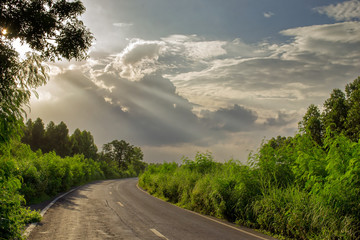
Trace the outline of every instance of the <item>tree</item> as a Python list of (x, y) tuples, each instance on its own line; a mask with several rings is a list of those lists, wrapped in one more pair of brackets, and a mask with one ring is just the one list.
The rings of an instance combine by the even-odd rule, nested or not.
[(133, 149), (133, 153), (130, 159), (130, 164), (132, 168), (133, 168), (137, 175), (141, 174), (139, 173), (143, 171), (144, 171), (146, 167), (146, 163), (142, 161), (144, 156), (144, 155), (140, 147), (134, 147)]
[(26, 144), (30, 145), (32, 141), (32, 132), (33, 124), (34, 124), (30, 118), (26, 123), (24, 127), (23, 128), (23, 133), (24, 133), (21, 139), (21, 143), (22, 142)]
[(20, 61), (17, 54), (11, 47), (7, 48), (3, 45), (2, 36), (0, 39), (0, 143), (9, 141), (10, 137), (14, 135), (18, 135), (22, 124), (23, 115), (25, 115), (25, 110), (23, 109), (23, 105), (28, 103), (31, 95), (31, 90), (45, 83), (47, 79), (47, 76), (45, 72), (45, 67), (41, 65), (39, 57), (35, 55), (28, 55), (27, 59), (21, 62)]
[(347, 114), (347, 118), (345, 123), (346, 131), (346, 135), (352, 140), (357, 142), (359, 140), (360, 136), (360, 77), (356, 78), (353, 82), (346, 85), (345, 89), (347, 100), (347, 104), (349, 107)]
[(55, 137), (56, 135), (56, 126), (54, 122), (52, 121), (50, 121), (47, 126), (46, 128), (45, 137), (46, 140), (44, 145), (43, 148), (42, 147), (44, 153), (48, 153), (49, 152), (54, 151), (55, 147), (57, 143), (57, 141)]
[(27, 43), (33, 50), (40, 52), (41, 59), (54, 60), (63, 57), (67, 59), (83, 59), (87, 56), (86, 51), (90, 48), (93, 36), (78, 17), (85, 12), (85, 8), (81, 1), (77, 0), (73, 1), (65, 0), (2, 0), (0, 5), (1, 9), (0, 22), (2, 37), (2, 45), (8, 48), (12, 45), (8, 44), (16, 39), (20, 39), (22, 43)]
[[(82, 22), (77, 18), (86, 10), (81, 1), (77, 0), (73, 1), (67, 0), (2, 0), (0, 3), (0, 115), (0, 142), (7, 142), (11, 136), (19, 132), (25, 112), (23, 106), (28, 103), (33, 89), (46, 83), (48, 79), (47, 70), (42, 61), (47, 60), (53, 61), (62, 58), (79, 60), (84, 59), (93, 39), (92, 35)], [(25, 61), (20, 59), (12, 44), (17, 38), (22, 42), (38, 53), (27, 54)]]
[(97, 159), (97, 147), (94, 142), (94, 139), (90, 132), (83, 130), (85, 131), (81, 131), (78, 129), (76, 129), (70, 138), (72, 152), (71, 153), (72, 155), (79, 154), (83, 154), (86, 158)]
[(83, 154), (86, 158), (90, 158), (94, 160), (98, 159), (97, 151), (97, 147), (95, 144), (94, 139), (91, 133), (87, 131), (81, 131), (78, 129), (75, 130), (71, 137), (69, 137), (69, 131), (65, 123), (63, 121), (57, 125), (52, 121), (50, 121), (44, 130), (44, 122), (39, 118), (33, 123), (30, 118), (23, 128), (23, 136), (21, 140), (24, 143), (30, 145), (31, 149), (34, 151), (41, 149), (43, 153), (54, 151), (61, 157), (70, 156), (77, 154)]
[(119, 141), (120, 140), (115, 140), (111, 142), (103, 145), (103, 148), (100, 159), (107, 162), (109, 165), (116, 164), (116, 167), (121, 171), (128, 170), (131, 166), (137, 174), (145, 168), (145, 163), (142, 162), (143, 158), (143, 154), (140, 148), (132, 145), (123, 140)]
[(38, 149), (42, 149), (44, 145), (45, 141), (45, 130), (43, 121), (39, 118), (37, 118), (32, 127), (31, 138), (31, 145), (30, 143), (31, 148), (33, 151), (37, 151)]
[(57, 144), (53, 146), (54, 151), (55, 149), (56, 154), (62, 157), (70, 156), (71, 154), (71, 149), (70, 140), (68, 135), (69, 131), (66, 124), (62, 121), (55, 127), (55, 135), (52, 137), (56, 143)]
[(109, 157), (112, 161), (116, 162), (118, 167), (121, 171), (125, 169), (127, 164), (125, 162), (130, 161), (130, 157), (132, 153), (133, 148), (130, 144), (123, 140), (119, 141), (120, 140), (115, 140), (111, 142), (103, 145), (103, 151), (104, 155)]
[(299, 130), (303, 132), (310, 135), (313, 140), (320, 145), (322, 145), (323, 132), (322, 129), (323, 129), (320, 114), (319, 108), (313, 104), (311, 104), (308, 108), (306, 113), (303, 118), (303, 120), (299, 122)]
[(22, 142), (29, 145), (33, 151), (38, 151), (36, 150), (41, 149), (43, 153), (44, 151), (44, 145), (47, 141), (46, 138), (46, 134), (43, 121), (39, 118), (37, 118), (34, 123), (30, 118), (27, 122), (25, 127), (23, 127), (23, 135), (21, 139)]
[(339, 89), (334, 89), (331, 94), (329, 98), (325, 101), (324, 106), (324, 110), (322, 114), (322, 118), (324, 126), (324, 131), (326, 131), (326, 128), (330, 127), (333, 132), (339, 133), (345, 130), (345, 124), (348, 112), (348, 106), (346, 101), (345, 94)]

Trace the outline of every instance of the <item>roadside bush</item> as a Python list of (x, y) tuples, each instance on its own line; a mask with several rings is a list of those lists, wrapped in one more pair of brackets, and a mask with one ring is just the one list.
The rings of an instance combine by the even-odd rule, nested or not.
[(249, 224), (249, 219), (253, 219), (253, 215), (250, 205), (253, 199), (260, 194), (260, 190), (258, 181), (254, 181), (255, 175), (250, 170), (248, 166), (244, 166), (239, 162), (231, 160), (224, 164), (216, 163), (210, 153), (198, 153), (193, 161), (185, 157), (182, 165), (179, 166), (175, 163), (166, 163), (159, 165), (149, 165), (146, 171), (139, 177), (139, 185), (154, 195), (191, 210), (218, 217)]
[(100, 163), (91, 159), (87, 159), (82, 155), (76, 155), (72, 157), (68, 157), (62, 158), (53, 152), (42, 154), (39, 149), (36, 153), (31, 150), (29, 146), (18, 142), (13, 142), (9, 147), (9, 152), (8, 159), (16, 163), (18, 170), (18, 178), (21, 184), (19, 191), (24, 197), (29, 205), (30, 204), (44, 200), (57, 194), (68, 190), (72, 187), (80, 185), (93, 180), (104, 179), (105, 177), (104, 173), (102, 172)]
[(207, 154), (198, 154), (194, 160), (186, 159), (180, 167), (175, 163), (167, 163), (149, 166), (139, 179), (139, 185), (154, 195), (188, 209), (225, 219), (247, 226), (262, 229), (277, 236), (298, 239), (359, 239), (360, 227), (359, 221), (360, 203), (358, 197), (360, 193), (360, 143), (354, 143), (343, 136), (328, 138), (324, 147), (316, 144), (307, 135), (298, 135), (285, 143), (293, 146), (291, 160), (285, 160), (280, 156), (285, 156), (291, 152), (286, 146), (279, 147), (275, 145), (273, 141), (265, 144), (261, 154), (251, 155), (251, 165), (244, 165), (237, 161), (231, 160), (224, 163), (217, 163)]
[(16, 163), (13, 159), (9, 158), (9, 153), (5, 150), (0, 157), (0, 239), (21, 239), (21, 233), (25, 225), (30, 222), (36, 222), (40, 221), (41, 217), (38, 212), (31, 211), (24, 206), (26, 202), (23, 196), (19, 194), (19, 190), (21, 186), (21, 182), (19, 178), (19, 169)]

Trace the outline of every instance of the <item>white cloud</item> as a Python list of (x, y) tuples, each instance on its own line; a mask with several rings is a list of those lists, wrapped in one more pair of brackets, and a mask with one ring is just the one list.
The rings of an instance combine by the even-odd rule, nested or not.
[(119, 57), (123, 64), (128, 65), (133, 65), (138, 63), (146, 59), (150, 60), (155, 59), (155, 61), (158, 57), (163, 43), (159, 41), (147, 41), (139, 39), (133, 39), (130, 43), (123, 51), (118, 57)]
[(275, 15), (273, 14), (275, 13), (268, 11), (270, 12), (264, 12), (263, 14), (265, 18), (270, 18)]
[(360, 1), (358, 0), (349, 0), (351, 1), (346, 1), (341, 3), (335, 4), (337, 5), (331, 4), (331, 5), (314, 8), (314, 10), (320, 13), (320, 14), (324, 14), (338, 21), (346, 20), (346, 21), (354, 19), (360, 19)]
[(287, 36), (292, 36), (299, 37), (303, 39), (307, 38), (309, 39), (322, 40), (328, 42), (353, 43), (360, 42), (360, 22), (344, 22), (342, 23), (329, 24), (321, 25), (314, 25), (312, 26), (295, 28), (282, 31), (280, 33)]
[[(281, 106), (288, 111), (292, 111), (306, 104), (323, 102), (332, 88), (340, 88), (344, 86), (344, 82), (350, 81), (359, 74), (360, 60), (360, 24), (356, 22), (345, 22), (336, 24), (318, 25), (289, 29), (280, 32), (281, 34), (293, 38), (282, 44), (274, 44), (263, 42), (257, 45), (248, 45), (237, 39), (221, 46), (226, 50), (226, 54), (202, 60), (202, 65), (191, 64), (186, 68), (182, 67), (177, 70), (163, 71), (164, 76), (172, 80), (180, 94), (197, 105), (193, 110), (198, 112), (202, 109), (214, 110), (234, 104), (243, 105), (262, 112)], [(193, 37), (186, 38), (177, 36), (176, 38), (179, 45), (194, 41)], [(189, 55), (178, 53), (174, 58), (178, 60), (185, 58), (187, 62), (192, 59)]]
[(134, 81), (138, 81), (146, 75), (153, 73), (160, 69), (164, 70), (177, 69), (182, 66), (188, 68), (194, 67), (196, 65), (204, 65), (208, 61), (227, 54), (228, 53), (225, 47), (230, 49), (232, 45), (240, 44), (240, 40), (229, 44), (224, 41), (204, 41), (195, 35), (186, 36), (182, 35), (173, 35), (158, 41), (149, 41), (141, 39), (132, 39), (125, 49), (121, 53), (116, 55), (116, 57), (106, 68), (107, 71), (117, 72), (122, 77)]
[(187, 58), (187, 60), (197, 61), (201, 60), (205, 60), (216, 57), (221, 56), (228, 52), (223, 47), (228, 43), (224, 41), (205, 41), (196, 35), (187, 35), (189, 36), (181, 35), (172, 35), (162, 39), (166, 45), (166, 51), (174, 55), (182, 56)]
[(173, 44), (181, 44), (185, 42), (191, 41), (191, 39), (196, 39), (197, 36), (195, 35), (186, 35), (174, 34), (176, 35), (171, 35), (167, 37), (163, 38), (161, 38), (162, 41)]
[(117, 55), (116, 59), (110, 64), (106, 68), (107, 71), (117, 71), (121, 77), (134, 81), (137, 81), (144, 77), (146, 74), (150, 74), (156, 71), (156, 62), (158, 59), (162, 49), (164, 45), (164, 43), (160, 41), (147, 41), (139, 39), (132, 39), (129, 44), (121, 53)]
[(360, 53), (358, 50), (360, 46), (360, 26), (359, 22), (342, 22), (344, 23), (339, 23), (323, 25), (317, 25), (313, 26), (290, 29), (280, 32), (284, 35), (294, 37), (294, 41), (290, 44), (286, 44), (274, 49), (275, 52), (282, 55), (282, 59), (303, 61), (311, 64), (314, 66), (327, 63), (347, 65), (358, 65), (355, 63), (360, 57)]
[(188, 42), (184, 43), (184, 45), (187, 51), (188, 56), (194, 60), (198, 60), (207, 59), (220, 56), (226, 54), (226, 50), (222, 47), (227, 43), (223, 41), (204, 41), (202, 42)]

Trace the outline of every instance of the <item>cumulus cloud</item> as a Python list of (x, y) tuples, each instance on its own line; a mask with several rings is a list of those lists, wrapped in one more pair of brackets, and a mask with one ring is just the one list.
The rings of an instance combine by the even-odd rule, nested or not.
[(327, 6), (318, 7), (314, 9), (316, 11), (320, 13), (320, 14), (324, 14), (338, 21), (342, 21), (343, 20), (347, 21), (356, 19), (360, 19), (360, 1), (358, 0), (349, 0), (351, 1), (346, 1), (341, 3), (337, 3), (336, 5), (332, 4)]
[(138, 81), (146, 75), (153, 73), (158, 70), (166, 69), (166, 73), (170, 73), (172, 69), (177, 72), (181, 69), (192, 69), (205, 66), (207, 61), (226, 55), (228, 53), (227, 49), (229, 49), (237, 44), (241, 44), (240, 40), (236, 40), (232, 43), (228, 43), (224, 41), (205, 41), (195, 35), (186, 36), (182, 35), (173, 35), (166, 38), (163, 38), (158, 41), (149, 41), (141, 39), (132, 39), (127, 46), (121, 53), (117, 54), (116, 58), (106, 67), (106, 71), (110, 72), (117, 73), (122, 77), (134, 81)]
[(121, 77), (126, 78), (133, 81), (138, 81), (147, 74), (150, 74), (157, 70), (155, 66), (160, 54), (162, 48), (164, 44), (160, 41), (147, 41), (139, 39), (133, 39), (129, 44), (116, 58), (112, 63), (107, 66), (106, 71), (114, 71), (118, 72)]
[(305, 104), (320, 103), (334, 87), (342, 88), (344, 83), (357, 77), (360, 64), (360, 52), (356, 49), (360, 49), (360, 25), (356, 22), (344, 22), (334, 24), (318, 25), (288, 29), (279, 33), (290, 38), (286, 43), (274, 44), (265, 41), (256, 45), (249, 45), (237, 39), (231, 42), (227, 42), (223, 47), (227, 53), (216, 58), (205, 60), (203, 64), (183, 69), (179, 72), (165, 72), (167, 77), (174, 83), (181, 95), (200, 106), (195, 108), (215, 110), (233, 104), (243, 105), (262, 112), (267, 109), (273, 109), (277, 106), (282, 106), (290, 111)]

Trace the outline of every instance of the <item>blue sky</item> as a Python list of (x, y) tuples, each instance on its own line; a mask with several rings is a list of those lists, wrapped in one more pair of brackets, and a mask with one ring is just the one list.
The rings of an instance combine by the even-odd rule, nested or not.
[(297, 130), (297, 124), (310, 104), (321, 106), (334, 88), (342, 88), (360, 74), (360, 1), (268, 0), (183, 0), (179, 1), (159, 0), (83, 0), (87, 11), (81, 18), (94, 34), (96, 41), (90, 52), (90, 58), (86, 61), (49, 63), (51, 79), (47, 85), (38, 89), (39, 99), (32, 98), (30, 118), (40, 117), (45, 121), (65, 121), (72, 132), (76, 127), (92, 132), (99, 147), (115, 139), (123, 139), (141, 147), (145, 154), (145, 160), (151, 162), (180, 161), (182, 155), (192, 157), (197, 152), (211, 151), (219, 161), (235, 158), (245, 162), (250, 151), (257, 149), (262, 141), (278, 135), (293, 136)]
[[(271, 38), (275, 41), (283, 40), (283, 36), (278, 33), (282, 30), (290, 28), (335, 22), (331, 18), (316, 12), (314, 8), (337, 2), (338, 1), (323, 1), (305, 0), (301, 1), (291, 0), (278, 0), (274, 1), (268, 0), (229, 0), (225, 1), (215, 0), (185, 0), (179, 1), (157, 0), (147, 1), (143, 0), (125, 1), (98, 1), (90, 0), (85, 2), (88, 6), (88, 11), (85, 16), (91, 23), (93, 20), (99, 29), (94, 28), (92, 29), (101, 31), (106, 37), (110, 25), (117, 22), (127, 24), (132, 24), (133, 27), (127, 29), (128, 33), (132, 37), (151, 39), (157, 39), (161, 36), (166, 36), (176, 34), (190, 35), (195, 34), (211, 39), (224, 40), (230, 40), (236, 38), (240, 38), (247, 42), (258, 42), (266, 39)], [(107, 19), (103, 21), (99, 19), (93, 19), (94, 14), (96, 16), (106, 15)], [(107, 23), (108, 27), (102, 24)]]

